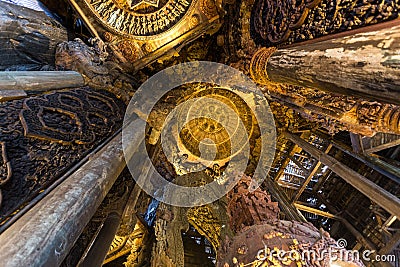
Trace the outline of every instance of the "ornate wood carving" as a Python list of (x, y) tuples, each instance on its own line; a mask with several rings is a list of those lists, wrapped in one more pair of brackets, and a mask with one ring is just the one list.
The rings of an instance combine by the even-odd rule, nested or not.
[(98, 144), (121, 126), (124, 109), (124, 103), (109, 92), (103, 91), (96, 91), (87, 87), (78, 89), (57, 92), (40, 96), (0, 104), (0, 182), (3, 198), (0, 208), (0, 224), (58, 178), (63, 172), (71, 167)]
[(229, 192), (227, 196), (229, 200), (227, 210), (230, 217), (231, 229), (236, 232), (240, 232), (243, 227), (270, 221), (273, 221), (278, 219), (279, 210), (277, 202), (272, 202), (270, 195), (266, 192), (259, 189), (252, 192), (249, 191), (251, 180), (251, 178), (247, 176), (243, 176), (239, 182), (232, 191)]
[(273, 46), (292, 43), (309, 40), (326, 35), (350, 30), (397, 18), (399, 11), (397, 0), (379, 1), (372, 0), (368, 1), (357, 0), (353, 1), (341, 0), (332, 1), (328, 0), (287, 0), (283, 1), (275, 0), (256, 0), (252, 14), (252, 29), (255, 40), (267, 46)]
[[(230, 200), (227, 210), (230, 215), (230, 222), (236, 235), (232, 238), (228, 236), (222, 236), (223, 243), (219, 248), (217, 266), (223, 267), (238, 266), (328, 266), (331, 260), (328, 256), (324, 257), (310, 257), (310, 259), (301, 259), (301, 252), (314, 250), (318, 256), (324, 250), (328, 251), (333, 251), (331, 256), (338, 255), (346, 251), (344, 247), (339, 247), (336, 241), (330, 237), (328, 233), (322, 230), (318, 231), (311, 223), (307, 223), (284, 221), (278, 219), (279, 208), (276, 202), (271, 202), (270, 197), (267, 192), (259, 188), (252, 192), (248, 191), (251, 180), (248, 176), (243, 176), (236, 187), (227, 195)], [(299, 258), (294, 259), (290, 257), (279, 257), (277, 251), (284, 251), (288, 253), (295, 250)], [(345, 259), (347, 266), (365, 266), (357, 259)]]
[[(221, 258), (217, 265), (222, 267), (245, 266), (329, 266), (331, 260), (328, 256), (327, 251), (332, 251), (331, 256), (339, 258), (340, 253), (348, 253), (345, 248), (340, 247), (334, 239), (330, 238), (329, 233), (317, 229), (310, 223), (305, 223), (285, 221), (276, 221), (273, 223), (253, 226), (245, 228), (238, 234), (226, 248), (220, 252)], [(344, 266), (355, 267), (365, 265), (359, 260), (349, 257), (346, 261)], [(286, 255), (279, 257), (277, 252), (271, 253), (273, 250), (291, 252), (292, 259)], [(318, 256), (302, 259), (301, 258), (302, 253), (306, 253), (312, 251)], [(324, 257), (320, 257), (323, 250), (326, 253)]]
[(322, 0), (286, 0), (282, 1), (272, 0), (259, 0), (255, 3), (255, 7), (253, 13), (253, 27), (258, 36), (272, 44), (275, 44), (283, 42), (287, 40), (292, 30), (300, 27), (304, 22), (307, 16), (309, 10), (319, 4)]
[(213, 33), (220, 26), (219, 18), (219, 14), (221, 7), (220, 1), (202, 0), (145, 0), (141, 1), (131, 0), (108, 0), (104, 1), (92, 0), (77, 0), (76, 2), (80, 9), (81, 15), (88, 17), (91, 25), (105, 41), (110, 42), (121, 50), (123, 56), (128, 60), (135, 63), (135, 67), (140, 68), (162, 56), (175, 46), (184, 42), (190, 41), (207, 32)]
[(184, 266), (184, 250), (181, 231), (187, 231), (189, 225), (186, 217), (185, 208), (173, 207), (161, 203), (157, 213), (157, 218), (155, 224), (155, 230), (156, 242), (153, 247), (151, 265), (152, 267), (161, 266)]
[(188, 11), (192, 4), (195, 0), (177, 0), (137, 1), (115, 0), (99, 1), (91, 0), (86, 2), (98, 19), (106, 26), (108, 30), (121, 34), (131, 35), (140, 37), (157, 35), (164, 32), (176, 25), (180, 20)]
[(222, 223), (221, 220), (221, 215), (216, 213), (216, 211), (209, 205), (197, 207), (190, 208), (187, 212), (187, 217), (190, 224), (194, 226), (194, 227), (199, 233), (207, 238), (211, 243), (216, 251), (218, 250), (220, 243), (220, 235)]
[(400, 134), (400, 107), (396, 105), (368, 101), (355, 97), (336, 94), (308, 88), (291, 85), (275, 83), (269, 80), (267, 73), (267, 66), (270, 56), (276, 51), (275, 48), (262, 48), (253, 57), (250, 69), (250, 73), (253, 79), (264, 86), (264, 92), (269, 95), (275, 100), (298, 112), (306, 119), (318, 123), (333, 133), (343, 130), (349, 131), (367, 136), (371, 136), (378, 132)]
[(66, 29), (58, 22), (44, 15), (43, 13), (19, 6), (0, 1), (0, 44), (2, 51), (0, 54), (0, 71), (8, 70), (12, 71), (29, 70), (50, 70), (54, 69), (54, 52), (58, 43), (68, 40)]

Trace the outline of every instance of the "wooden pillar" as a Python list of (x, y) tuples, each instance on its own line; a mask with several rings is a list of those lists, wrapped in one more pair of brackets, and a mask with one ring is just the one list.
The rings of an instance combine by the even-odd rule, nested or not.
[(68, 39), (67, 30), (57, 21), (46, 16), (45, 13), (0, 1), (0, 71), (11, 70), (15, 71), (24, 70), (40, 70), (44, 67), (47, 69), (55, 67), (55, 51), (58, 44)]
[[(88, 162), (75, 172), (12, 225), (0, 235), (0, 242), (2, 246), (0, 256), (3, 266), (59, 266), (62, 262), (97, 209), (121, 172), (126, 165), (122, 145), (122, 135), (119, 134), (97, 153)], [(131, 137), (132, 143), (142, 140), (140, 134), (132, 132)]]
[(85, 85), (85, 81), (81, 74), (77, 72), (73, 71), (7, 71), (3, 72), (0, 72), (0, 91), (16, 90), (35, 91), (45, 91), (55, 89), (59, 89), (81, 87)]
[(261, 49), (254, 55), (251, 65), (251, 74), (256, 81), (262, 84), (267, 80), (272, 82), (287, 83), (299, 86), (323, 90), (328, 92), (358, 97), (364, 99), (400, 105), (400, 70), (399, 66), (400, 62), (400, 19), (372, 31), (358, 33), (351, 36), (340, 37), (336, 39), (282, 49), (274, 50), (266, 48)]
[(91, 246), (89, 250), (84, 256), (78, 264), (79, 267), (97, 267), (101, 266), (105, 258), (116, 233), (120, 224), (121, 216), (118, 212), (111, 212), (107, 217), (103, 223), (101, 228)]
[(304, 140), (297, 136), (286, 131), (283, 135), (295, 143), (307, 152), (312, 156), (320, 161), (347, 182), (370, 199), (372, 201), (376, 203), (383, 208), (393, 215), (399, 217), (400, 213), (400, 199), (393, 195), (374, 183), (358, 173), (352, 169), (343, 164), (334, 158), (326, 154)]

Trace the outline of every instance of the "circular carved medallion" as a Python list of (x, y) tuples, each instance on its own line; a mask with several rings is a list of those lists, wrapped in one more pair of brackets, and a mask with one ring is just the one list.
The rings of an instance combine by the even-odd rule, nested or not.
[(97, 18), (110, 30), (120, 34), (141, 37), (151, 36), (163, 33), (178, 23), (188, 11), (192, 4), (196, 0), (85, 0)]

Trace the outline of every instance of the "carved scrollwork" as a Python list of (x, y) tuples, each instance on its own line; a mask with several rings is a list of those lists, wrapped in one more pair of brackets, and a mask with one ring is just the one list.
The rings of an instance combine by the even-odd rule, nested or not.
[(253, 26), (254, 31), (261, 39), (270, 43), (273, 45), (280, 43), (288, 39), (291, 31), (300, 27), (304, 22), (308, 14), (309, 9), (313, 8), (319, 4), (322, 0), (258, 0), (255, 5), (253, 11)]
[(23, 109), (20, 114), (20, 117), (26, 136), (67, 144), (75, 143), (80, 144), (91, 144), (95, 139), (95, 133), (87, 130), (91, 126), (100, 132), (113, 127), (114, 122), (106, 118), (114, 114), (120, 117), (120, 111), (116, 103), (112, 99), (96, 93), (94, 91), (89, 94), (83, 90), (77, 90), (58, 95), (46, 95), (25, 100)]
[(124, 57), (130, 61), (134, 61), (139, 58), (138, 52), (133, 43), (128, 40), (124, 40), (120, 42), (119, 41), (118, 46), (119, 50), (121, 51)]
[(0, 206), (0, 227), (10, 218), (18, 213), (21, 207), (33, 199), (50, 185), (75, 163), (81, 159), (107, 137), (111, 135), (121, 126), (125, 107), (124, 103), (113, 94), (103, 90), (94, 90), (88, 87), (59, 91), (19, 100), (5, 102), (0, 105), (0, 181), (1, 193), (3, 200)]
[(248, 190), (250, 188), (251, 178), (244, 175), (234, 189), (229, 192), (227, 196), (229, 200), (228, 207), (228, 212), (230, 217), (231, 227), (233, 231), (238, 232), (245, 226), (248, 226), (265, 222), (274, 221), (278, 219), (279, 210), (278, 203), (272, 201), (270, 195), (266, 192), (259, 189), (252, 192)]
[[(219, 267), (247, 266), (251, 267), (262, 266), (330, 266), (331, 262), (340, 264), (339, 266), (361, 267), (365, 265), (356, 257), (345, 257), (339, 258), (338, 255), (345, 255), (350, 252), (338, 245), (334, 239), (330, 237), (329, 233), (316, 228), (310, 223), (305, 223), (285, 221), (276, 221), (269, 224), (255, 225), (245, 228), (237, 235), (233, 239), (226, 251), (220, 251), (220, 259), (217, 265)], [(315, 252), (315, 255), (323, 255), (327, 251), (331, 251), (326, 256), (310, 257), (310, 256), (302, 258), (301, 255), (305, 255), (311, 251)], [(289, 255), (289, 251), (293, 257), (283, 257), (277, 255)]]
[(206, 237), (212, 244), (215, 250), (218, 250), (220, 242), (221, 223), (218, 217), (210, 206), (201, 206), (199, 207), (195, 207), (191, 208), (187, 211), (187, 215), (189, 223), (193, 225), (196, 230), (202, 235)]

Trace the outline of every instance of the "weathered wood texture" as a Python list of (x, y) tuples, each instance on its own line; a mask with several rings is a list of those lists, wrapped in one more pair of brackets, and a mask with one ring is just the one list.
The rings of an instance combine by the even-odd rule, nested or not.
[(6, 71), (4, 72), (0, 72), (0, 95), (2, 90), (36, 90), (45, 91), (53, 89), (71, 88), (76, 87), (81, 87), (85, 85), (85, 81), (81, 74), (73, 71), (16, 71), (18, 72), (10, 71)]
[(304, 205), (296, 202), (294, 205), (297, 209), (303, 211), (308, 212), (321, 216), (328, 218), (339, 220), (341, 220), (341, 218), (340, 217), (335, 215), (328, 212), (321, 211), (321, 210)]
[(299, 137), (285, 131), (284, 136), (291, 140), (308, 153), (325, 165), (351, 185), (356, 189), (362, 193), (372, 201), (376, 203), (390, 213), (398, 217), (400, 216), (400, 199), (382, 188), (352, 169), (346, 166), (334, 158), (326, 154)]
[(1, 90), (0, 88), (0, 102), (2, 102), (17, 99), (23, 98), (27, 96), (26, 92), (23, 90)]
[[(97, 153), (84, 165), (69, 177), (9, 228), (0, 236), (1, 249), (0, 254), (2, 261), (1, 266), (59, 266), (97, 209), (111, 187), (126, 165), (122, 145), (122, 135), (119, 134)], [(129, 136), (133, 142), (143, 137), (132, 131)]]
[(400, 105), (400, 19), (397, 25), (371, 32), (361, 33), (336, 39), (279, 50), (272, 54), (268, 62), (263, 70), (270, 80), (277, 82), (288, 83), (301, 86), (319, 89), (330, 92)]
[(375, 153), (395, 146), (400, 145), (400, 135), (391, 134), (383, 133), (379, 133), (372, 137), (363, 137), (361, 140), (361, 147), (364, 154), (366, 154)]
[(71, 169), (75, 168), (76, 164), (85, 158), (118, 129), (122, 126), (122, 121), (125, 108), (125, 104), (114, 95), (104, 90), (94, 90), (88, 87), (83, 87), (33, 96), (20, 100), (8, 101), (0, 104), (0, 188), (2, 197), (0, 201), (0, 233), (7, 227), (8, 222), (20, 216), (25, 206), (42, 197), (43, 190), (48, 190), (60, 179), (64, 179), (63, 175)]
[(37, 11), (0, 1), (0, 71), (9, 70), (39, 70), (45, 67), (50, 68), (54, 66), (54, 55), (57, 44), (67, 40), (67, 32), (65, 28), (56, 21), (46, 16), (44, 12)]

